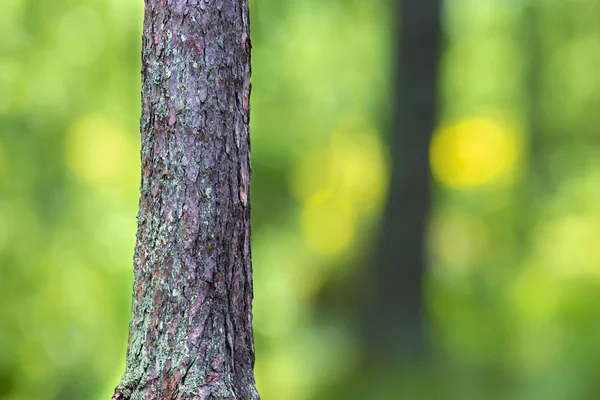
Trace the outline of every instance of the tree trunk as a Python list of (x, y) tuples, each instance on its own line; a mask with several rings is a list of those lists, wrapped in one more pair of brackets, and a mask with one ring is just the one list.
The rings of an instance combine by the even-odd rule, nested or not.
[(436, 123), (438, 70), (441, 42), (441, 0), (402, 0), (399, 5), (399, 28), (396, 45), (398, 57), (394, 95), (393, 122), (390, 138), (390, 150), (392, 154), (392, 172), (387, 204), (380, 234), (378, 254), (369, 272), (371, 276), (372, 294), (363, 325), (366, 330), (366, 352), (371, 364), (386, 365), (423, 356), (427, 348), (423, 330), (424, 305), (422, 288), (425, 265), (425, 233), (430, 200), (429, 142)]
[(252, 327), (252, 278), (250, 248), (249, 157), (250, 42), (247, 0), (146, 0), (143, 38), (141, 139), (142, 179), (135, 253), (133, 298), (126, 371), (112, 399), (259, 399), (253, 376), (254, 350)]

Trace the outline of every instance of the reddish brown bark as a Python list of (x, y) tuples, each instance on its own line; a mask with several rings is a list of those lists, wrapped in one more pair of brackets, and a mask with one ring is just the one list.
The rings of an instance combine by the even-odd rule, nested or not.
[(252, 324), (252, 279), (250, 250), (249, 155), (250, 42), (247, 0), (146, 0), (143, 38), (141, 139), (142, 177), (134, 267), (134, 288), (126, 371), (112, 399), (259, 399), (253, 377), (254, 351)]

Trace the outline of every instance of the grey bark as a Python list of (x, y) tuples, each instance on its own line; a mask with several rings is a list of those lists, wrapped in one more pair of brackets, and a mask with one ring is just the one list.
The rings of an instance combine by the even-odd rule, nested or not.
[(259, 399), (253, 376), (254, 352), (252, 325), (252, 272), (250, 248), (250, 206), (249, 201), (250, 159), (249, 146), (250, 44), (247, 0), (146, 0), (143, 34), (141, 141), (142, 180), (134, 263), (134, 288), (126, 371), (112, 399)]

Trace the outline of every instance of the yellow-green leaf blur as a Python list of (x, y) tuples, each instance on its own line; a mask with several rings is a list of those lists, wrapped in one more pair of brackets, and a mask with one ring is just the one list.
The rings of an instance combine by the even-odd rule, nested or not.
[[(596, 400), (600, 391), (596, 368), (600, 359), (600, 78), (600, 0), (444, 0), (436, 120), (427, 154), (432, 176), (429, 192), (426, 232), (410, 226), (411, 209), (398, 221), (385, 215), (393, 169), (405, 164), (392, 144), (408, 133), (395, 131), (403, 102), (415, 106), (421, 99), (397, 92), (398, 59), (397, 5), (383, 0), (250, 0), (252, 47), (252, 171), (251, 194), (254, 291), (253, 311), (257, 386), (262, 399), (291, 400), (371, 399), (516, 400)], [(123, 372), (128, 339), (140, 179), (141, 37), (144, 0), (0, 0), (0, 400), (109, 400)], [(408, 238), (380, 238), (381, 222), (391, 222), (423, 237), (423, 305), (433, 364), (409, 364), (383, 370), (362, 367), (366, 344), (360, 323), (365, 299), (385, 293), (377, 285), (380, 241), (387, 239), (399, 248), (391, 256), (397, 268), (411, 268), (403, 253)], [(412, 305), (398, 304), (389, 312), (404, 327), (401, 311)], [(415, 193), (396, 193), (396, 208)], [(422, 10), (435, 2), (412, 0)], [(404, 282), (387, 282), (400, 292)]]
[(437, 180), (441, 183), (453, 189), (466, 189), (500, 181), (514, 179), (515, 169), (521, 149), (520, 139), (515, 131), (501, 121), (483, 117), (471, 117), (455, 123), (443, 126), (436, 131), (432, 140), (430, 154), (432, 171)]
[(136, 174), (132, 173), (137, 165), (139, 156), (137, 146), (132, 143), (132, 135), (125, 133), (116, 123), (101, 115), (89, 115), (80, 118), (74, 122), (67, 133), (66, 142), (66, 156), (67, 162), (73, 173), (85, 182), (100, 188), (115, 186), (131, 185), (135, 184)]

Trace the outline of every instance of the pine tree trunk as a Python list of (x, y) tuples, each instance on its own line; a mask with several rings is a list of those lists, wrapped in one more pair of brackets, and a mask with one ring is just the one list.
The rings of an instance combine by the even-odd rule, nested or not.
[(254, 350), (252, 327), (252, 278), (250, 248), (250, 218), (249, 192), (250, 170), (249, 147), (250, 45), (247, 0), (146, 0), (143, 38), (141, 139), (142, 179), (135, 253), (133, 298), (126, 371), (112, 399), (259, 399), (253, 376)]

